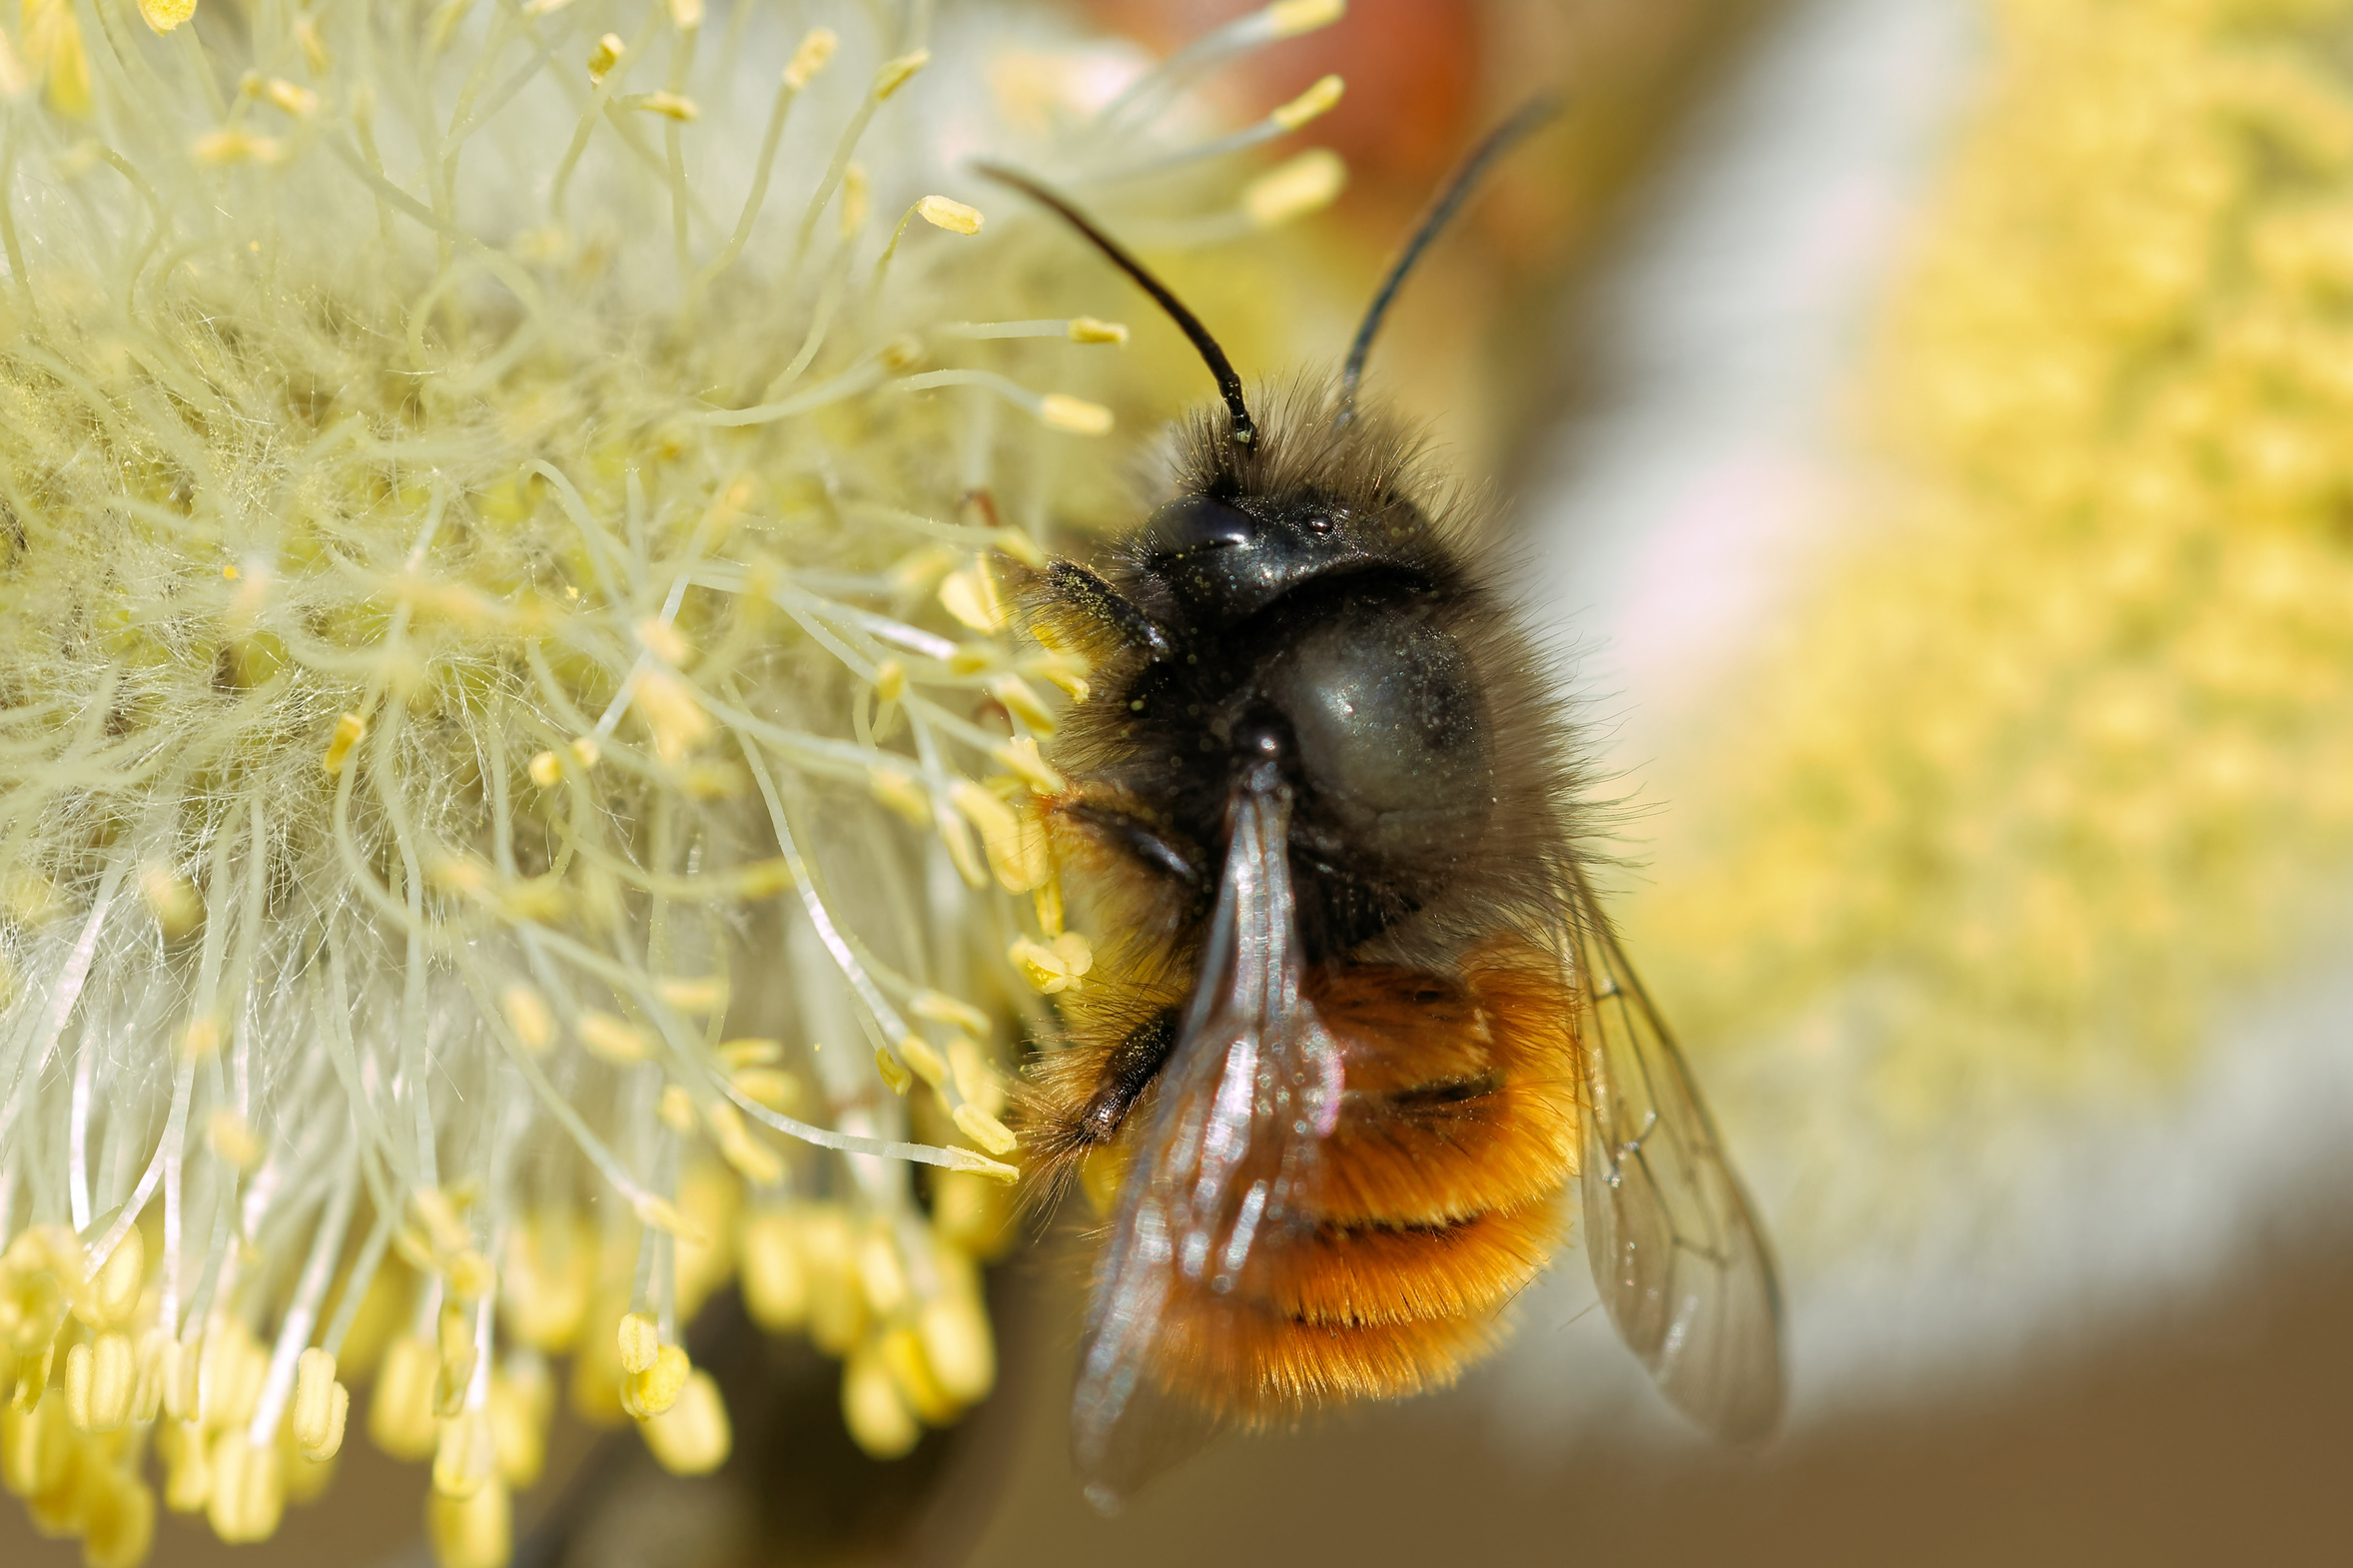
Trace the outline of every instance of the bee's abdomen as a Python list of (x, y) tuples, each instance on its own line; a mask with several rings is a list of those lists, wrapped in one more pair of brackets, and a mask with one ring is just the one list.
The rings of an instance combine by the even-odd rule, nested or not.
[(1457, 980), (1370, 966), (1310, 974), (1308, 995), (1345, 1052), (1347, 1098), (1303, 1200), (1259, 1246), (1226, 1293), (1183, 1287), (1174, 1291), (1159, 1346), (1161, 1380), (1222, 1415), (1247, 1421), (1278, 1418), (1332, 1398), (1397, 1396), (1448, 1383), (1497, 1340), (1501, 1308), (1542, 1269), (1566, 1222), (1560, 1193), (1576, 1170), (1577, 1119), (1573, 996), (1554, 958), (1529, 944), (1508, 940), (1475, 951)]

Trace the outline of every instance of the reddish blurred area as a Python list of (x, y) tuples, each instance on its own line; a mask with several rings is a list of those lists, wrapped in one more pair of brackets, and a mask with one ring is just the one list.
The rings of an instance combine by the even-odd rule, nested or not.
[[(1326, 72), (1339, 74), (1347, 84), (1347, 95), (1313, 132), (1317, 139), (1337, 150), (1364, 181), (1383, 193), (1418, 191), (1445, 170), (1476, 113), (1493, 6), (1478, 0), (1356, 0), (1334, 26), (1260, 51), (1239, 64), (1222, 82), (1235, 110), (1251, 114), (1283, 101)], [(1258, 8), (1255, 0), (1090, 0), (1086, 8), (1098, 25), (1136, 39), (1163, 56), (1224, 22)]]
[[(1620, 208), (1694, 99), (1775, 0), (1354, 0), (1334, 25), (1250, 54), (1203, 82), (1233, 124), (1259, 117), (1329, 71), (1346, 82), (1341, 104), (1275, 149), (1330, 146), (1349, 164), (1349, 189), (1315, 228), (1313, 265), (1336, 298), (1361, 299), (1444, 175), (1482, 133), (1538, 93), (1563, 96), (1561, 119), (1500, 165), (1423, 268), (1386, 332), (1380, 356), (1410, 414), (1431, 419), (1468, 465), (1492, 470), (1567, 392), (1552, 334), (1535, 330), (1608, 238)], [(1080, 0), (1088, 19), (1164, 55), (1258, 6), (1256, 0)]]

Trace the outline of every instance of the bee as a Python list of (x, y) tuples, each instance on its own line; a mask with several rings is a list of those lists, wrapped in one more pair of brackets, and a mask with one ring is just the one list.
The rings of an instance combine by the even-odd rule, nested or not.
[(1336, 380), (1251, 398), (1214, 337), (1161, 281), (1066, 199), (1023, 174), (982, 167), (1055, 212), (1157, 302), (1201, 354), (1220, 392), (1176, 431), (1169, 496), (1099, 568), (1058, 558), (1023, 584), (1034, 631), (1093, 660), (1095, 685), (1074, 710), (1053, 758), (1071, 784), (1047, 805), (1051, 842), (1129, 937), (1104, 965), (1124, 983), (1094, 987), (1066, 1012), (1067, 1042), (1033, 1068), (1022, 1121), (1038, 1183), (1120, 1173), (1084, 1326), (1073, 1419), (1073, 1457), (1092, 1498), (1108, 1508), (1173, 1455), (1185, 1428), (1279, 1424), (1330, 1402), (1405, 1395), (1446, 1385), (1499, 1339), (1500, 1313), (1565, 1238), (1565, 1188), (1579, 1183), (1593, 1278), (1616, 1328), (1674, 1406), (1724, 1439), (1760, 1440), (1777, 1426), (1784, 1402), (1778, 1281), (1768, 1243), (1683, 1059), (1594, 898), (1574, 741), (1542, 662), (1470, 542), (1465, 491), (1437, 474), (1410, 430), (1357, 393), (1372, 340), (1402, 281), (1490, 162), (1550, 112), (1538, 103), (1489, 136), (1445, 185), (1374, 296)]

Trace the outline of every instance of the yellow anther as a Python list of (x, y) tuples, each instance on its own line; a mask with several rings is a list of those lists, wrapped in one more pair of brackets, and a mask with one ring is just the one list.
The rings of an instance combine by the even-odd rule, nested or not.
[(162, 928), (167, 938), (175, 940), (195, 930), (203, 921), (205, 912), (202, 898), (191, 881), (166, 865), (150, 864), (140, 869), (140, 889), (143, 900)]
[(673, 1084), (665, 1087), (658, 1104), (657, 1115), (664, 1125), (681, 1137), (691, 1136), (696, 1131), (697, 1123), (692, 1097), (683, 1087)]
[(144, 1424), (155, 1420), (161, 1412), (167, 1378), (174, 1361), (173, 1351), (176, 1347), (168, 1331), (159, 1326), (149, 1326), (136, 1341), (136, 1377), (129, 1419), (135, 1423)]
[(1092, 950), (1085, 938), (1075, 933), (1065, 932), (1055, 938), (1051, 945), (1043, 945), (1025, 938), (1016, 940), (1008, 950), (1009, 958), (1042, 995), (1056, 995), (1077, 985), (1092, 967)]
[(562, 764), (556, 753), (550, 750), (542, 750), (532, 756), (527, 766), (527, 774), (533, 784), (542, 789), (553, 789), (562, 779)]
[(757, 901), (775, 896), (793, 886), (789, 863), (779, 856), (744, 865), (735, 872), (738, 896), (747, 900)]
[(432, 1489), (443, 1497), (466, 1498), (495, 1478), (497, 1466), (492, 1424), (485, 1408), (466, 1408), (440, 1421), (431, 1472)]
[(1259, 14), (1271, 38), (1287, 38), (1322, 28), (1339, 20), (1345, 14), (1345, 0), (1274, 0)]
[(61, 114), (80, 120), (92, 114), (90, 67), (78, 22), (69, 0), (26, 0), (20, 11), (23, 54), (36, 75), (46, 74), (46, 96), (51, 107)]
[(152, 1548), (155, 1522), (155, 1493), (133, 1475), (111, 1469), (95, 1470), (85, 1482), (81, 1510), (82, 1553), (86, 1568), (137, 1568), (146, 1561)]
[(196, 1423), (174, 1419), (167, 1421), (158, 1433), (158, 1450), (164, 1461), (166, 1473), (164, 1503), (173, 1512), (188, 1514), (204, 1511), (210, 1499), (213, 1482), (211, 1455), (206, 1433)]
[(909, 1297), (910, 1290), (906, 1266), (889, 1232), (880, 1228), (868, 1232), (860, 1241), (855, 1252), (856, 1277), (868, 1305), (877, 1316), (886, 1318), (896, 1313)]
[(331, 775), (340, 774), (353, 751), (368, 731), (367, 720), (355, 713), (347, 712), (339, 717), (323, 757), (324, 770)]
[(875, 693), (880, 702), (896, 702), (904, 696), (907, 688), (907, 678), (904, 666), (897, 659), (886, 659), (877, 666), (874, 681)]
[(952, 1118), (956, 1126), (980, 1148), (991, 1155), (1002, 1156), (1012, 1153), (1018, 1146), (1018, 1140), (1003, 1124), (976, 1105), (968, 1103), (956, 1108)]
[(433, 1247), (440, 1252), (451, 1253), (461, 1250), (470, 1244), (470, 1233), (459, 1215), (457, 1205), (446, 1191), (431, 1186), (413, 1190), (409, 1200), (429, 1232)]
[(942, 583), (938, 594), (941, 604), (961, 623), (977, 631), (994, 632), (1002, 630), (1009, 622), (1010, 616), (986, 561), (977, 559), (966, 567), (950, 574)]
[(789, 1211), (770, 1209), (755, 1212), (744, 1224), (741, 1241), (741, 1282), (746, 1309), (757, 1324), (773, 1333), (799, 1327), (808, 1315), (808, 1274), (801, 1256), (794, 1217)]
[(582, 1218), (562, 1208), (535, 1212), (509, 1232), (502, 1259), (504, 1286), (500, 1303), (510, 1334), (521, 1343), (552, 1354), (568, 1350), (577, 1337), (594, 1281), (596, 1250), (593, 1232)]
[(871, 197), (869, 177), (863, 164), (854, 161), (845, 166), (841, 187), (841, 196), (837, 224), (838, 232), (845, 240), (854, 239), (863, 228), (871, 209)]
[(969, 1003), (937, 991), (926, 990), (918, 993), (908, 1001), (909, 1011), (919, 1018), (961, 1029), (975, 1035), (986, 1035), (990, 1028), (990, 1019), (981, 1009)]
[(597, 742), (592, 736), (581, 736), (571, 742), (568, 748), (576, 764), (583, 769), (593, 768), (600, 759), (601, 753)]
[(1043, 826), (1035, 816), (1019, 815), (1000, 798), (971, 780), (958, 780), (951, 790), (951, 800), (979, 833), (997, 879), (1008, 891), (1021, 892), (1038, 886), (1051, 872)]
[(1302, 153), (1251, 181), (1243, 190), (1242, 208), (1252, 223), (1260, 228), (1272, 228), (1328, 206), (1346, 186), (1346, 167), (1339, 157), (1328, 149), (1317, 148)]
[(590, 1052), (602, 1059), (617, 1064), (628, 1064), (643, 1060), (650, 1054), (648, 1042), (638, 1030), (617, 1016), (602, 1011), (591, 1010), (581, 1013), (576, 1030)]
[(993, 1335), (979, 1300), (958, 1291), (937, 1296), (923, 1304), (915, 1326), (928, 1368), (948, 1397), (961, 1405), (969, 1405), (988, 1395), (996, 1376)]
[(1124, 345), (1131, 335), (1127, 325), (1086, 316), (1070, 319), (1066, 330), (1070, 341), (1083, 344), (1103, 344)]
[(766, 1109), (784, 1115), (793, 1115), (802, 1104), (805, 1092), (801, 1080), (792, 1072), (776, 1068), (745, 1068), (731, 1075), (730, 1082), (737, 1092)]
[(649, 1366), (625, 1376), (621, 1390), (622, 1408), (635, 1419), (643, 1421), (670, 1409), (687, 1383), (693, 1368), (685, 1350), (678, 1345), (662, 1345)]
[(444, 1301), (438, 1313), (436, 1343), (438, 1362), (433, 1385), (432, 1402), (435, 1416), (445, 1418), (453, 1415), (463, 1406), (477, 1360), (473, 1310), (457, 1301)]
[(244, 1117), (225, 1105), (205, 1119), (205, 1145), (224, 1166), (235, 1166), (240, 1171), (248, 1171), (262, 1163), (262, 1139), (258, 1141)]
[(479, 897), (491, 886), (492, 874), (489, 867), (479, 859), (469, 856), (450, 856), (431, 862), (426, 868), (426, 878), (433, 884), (449, 892)]
[(519, 1489), (533, 1485), (544, 1467), (547, 1427), (553, 1409), (554, 1387), (544, 1362), (534, 1355), (510, 1356), (504, 1365), (492, 1375), (486, 1406), (492, 1430), (498, 1477), (509, 1487)]
[(546, 1002), (537, 990), (526, 984), (517, 983), (506, 988), (501, 997), (501, 1011), (522, 1048), (533, 1055), (541, 1054), (549, 1048), (555, 1037), (554, 1021)]
[(732, 1073), (748, 1068), (773, 1065), (781, 1061), (783, 1054), (781, 1042), (770, 1038), (744, 1037), (722, 1042), (716, 1049), (716, 1056), (721, 1066)]
[(95, 1270), (75, 1306), (76, 1315), (94, 1328), (102, 1329), (127, 1324), (136, 1312), (145, 1276), (145, 1239), (142, 1231), (133, 1225), (115, 1249)]
[(945, 1393), (926, 1362), (920, 1339), (912, 1328), (902, 1326), (882, 1334), (877, 1350), (903, 1400), (920, 1419), (929, 1424), (942, 1425), (952, 1421), (959, 1412), (959, 1405)]
[(995, 544), (1001, 552), (1034, 569), (1044, 569), (1051, 559), (1025, 528), (1017, 524), (1007, 523), (998, 528)]
[(435, 1491), (428, 1495), (426, 1513), (428, 1537), (437, 1563), (443, 1568), (506, 1568), (513, 1554), (511, 1497), (505, 1484), (494, 1477), (462, 1498)]
[(242, 1424), (219, 1432), (212, 1441), (210, 1459), (212, 1478), (207, 1510), (208, 1519), (220, 1539), (232, 1545), (266, 1540), (277, 1528), (284, 1510), (284, 1477), (282, 1452), (274, 1445), (254, 1445)]
[(467, 1302), (477, 1301), (492, 1293), (496, 1285), (496, 1272), (489, 1259), (477, 1249), (466, 1247), (448, 1256), (443, 1269), (446, 1286), (452, 1296)]
[(194, 15), (198, 0), (139, 0), (139, 10), (143, 20), (158, 34), (168, 33), (187, 22)]
[(876, 767), (869, 771), (869, 787), (877, 800), (916, 827), (929, 827), (932, 822), (931, 799), (912, 775), (896, 768)]
[(63, 1481), (78, 1444), (58, 1409), (39, 1407), (20, 1409), (13, 1404), (0, 1412), (0, 1484), (19, 1496), (31, 1497), (51, 1493)]
[(642, 1421), (639, 1427), (649, 1450), (667, 1471), (682, 1476), (708, 1474), (724, 1463), (731, 1450), (731, 1428), (718, 1385), (708, 1372), (698, 1369), (690, 1373), (671, 1405)]
[[(1062, 775), (1042, 758), (1036, 739), (1029, 736), (1018, 736), (996, 746), (991, 751), (992, 758), (1040, 793), (1059, 794), (1067, 788), (1067, 782)], [(1083, 700), (1086, 688), (1084, 681), (1078, 681), (1073, 695)]]
[(1093, 689), (1087, 675), (1091, 667), (1087, 661), (1070, 651), (1053, 651), (1035, 661), (1025, 661), (1025, 668), (1039, 675), (1071, 696), (1074, 701), (1085, 702)]
[(167, 1338), (162, 1347), (159, 1373), (162, 1385), (161, 1402), (164, 1413), (174, 1421), (195, 1421), (200, 1399), (202, 1341)]
[(986, 690), (1010, 712), (1041, 732), (1050, 733), (1057, 725), (1057, 717), (1031, 686), (1017, 674), (1008, 673), (994, 678), (986, 683)]
[(1338, 104), (1343, 96), (1344, 85), (1340, 76), (1327, 74), (1294, 99), (1272, 111), (1267, 118), (1285, 131), (1294, 130), (1327, 112)]
[(263, 94), (274, 106), (291, 116), (300, 119), (308, 119), (319, 111), (321, 100), (316, 92), (280, 78), (272, 78), (264, 85)]
[[(294, 29), (308, 68), (315, 77), (325, 77), (333, 67), (333, 56), (320, 33), (315, 17), (305, 15), (296, 19)], [(159, 3), (176, 3), (176, 0), (159, 0)], [(192, 10), (194, 0), (189, 0)]]
[(691, 659), (695, 649), (671, 622), (658, 617), (648, 617), (636, 623), (632, 630), (640, 645), (657, 658), (673, 666), (684, 667)]
[(842, 1392), (844, 1422), (851, 1436), (865, 1452), (876, 1459), (896, 1459), (911, 1450), (921, 1436), (921, 1426), (903, 1397), (877, 1346), (869, 1345), (852, 1357), (845, 1368)]
[(222, 129), (197, 137), (193, 150), (198, 161), (221, 166), (228, 166), (247, 162), (269, 164), (279, 161), (284, 156), (284, 146), (278, 139), (233, 129)]
[(947, 1080), (947, 1063), (939, 1052), (926, 1041), (911, 1035), (902, 1042), (901, 1051), (910, 1067), (918, 1078), (935, 1089), (941, 1088)]
[(691, 683), (666, 669), (655, 669), (640, 675), (632, 704), (653, 736), (656, 753), (666, 762), (676, 762), (712, 731), (712, 720)]
[(282, 1424), (279, 1434), (279, 1445), (282, 1455), (282, 1472), (286, 1501), (291, 1507), (306, 1504), (323, 1495), (339, 1472), (339, 1459), (335, 1455), (321, 1460), (308, 1457), (294, 1440), (290, 1429)]
[(325, 1348), (315, 1346), (304, 1351), (297, 1364), (297, 1375), (289, 1413), (292, 1436), (306, 1458), (319, 1462), (330, 1458), (340, 1451), (348, 1418), (349, 1392), (337, 1378), (337, 1358)]
[(913, 1079), (907, 1066), (886, 1047), (877, 1047), (874, 1054), (876, 1068), (886, 1088), (895, 1095), (904, 1097), (912, 1089)]
[(1108, 406), (1059, 392), (1047, 392), (1040, 397), (1037, 412), (1039, 419), (1049, 427), (1085, 435), (1101, 435), (1110, 431), (1115, 425), (1115, 415)]
[(885, 62), (878, 70), (873, 81), (872, 92), (877, 101), (887, 100), (929, 62), (929, 50), (917, 50)]
[(654, 1227), (680, 1240), (699, 1242), (705, 1239), (705, 1232), (669, 1201), (655, 1194), (645, 1193), (631, 1199), (632, 1212), (640, 1222)]
[(994, 1115), (1005, 1102), (1004, 1087), (975, 1042), (960, 1035), (950, 1038), (946, 1049), (947, 1059), (960, 1097)]
[(75, 1344), (68, 1350), (65, 1372), (65, 1405), (71, 1425), (87, 1435), (118, 1431), (128, 1420), (136, 1381), (136, 1357), (129, 1335), (111, 1330), (90, 1341)]
[(936, 1174), (933, 1183), (932, 1223), (935, 1233), (945, 1241), (984, 1259), (997, 1257), (1011, 1237), (1012, 1198), (1004, 1184), (974, 1173), (944, 1172)]
[(736, 1106), (717, 1099), (705, 1110), (715, 1141), (728, 1165), (754, 1186), (771, 1186), (782, 1180), (785, 1171), (781, 1156), (750, 1132)]
[(832, 56), (838, 46), (838, 37), (831, 29), (816, 26), (804, 35), (781, 75), (785, 86), (797, 92), (805, 86)]
[(720, 1164), (702, 1160), (689, 1161), (678, 1176), (677, 1196), (680, 1208), (697, 1232), (692, 1238), (681, 1237), (674, 1249), (676, 1285), (676, 1310), (681, 1320), (691, 1320), (709, 1294), (732, 1277), (735, 1265), (734, 1246), (742, 1198), (742, 1182)]
[(612, 71), (626, 52), (627, 45), (617, 34), (607, 32), (596, 41), (587, 58), (586, 67), (591, 81), (600, 82)]
[(654, 1366), (662, 1348), (658, 1324), (651, 1314), (632, 1311), (620, 1318), (617, 1330), (617, 1342), (621, 1367), (625, 1373), (633, 1375), (644, 1372)]
[(673, 24), (682, 31), (691, 31), (700, 27), (704, 17), (703, 0), (668, 0), (668, 8)]
[(197, 1420), (213, 1430), (244, 1426), (251, 1418), (267, 1374), (270, 1354), (240, 1318), (217, 1318), (205, 1329), (198, 1363)]
[(724, 975), (695, 977), (666, 977), (657, 982), (657, 993), (663, 1002), (681, 1012), (698, 1015), (709, 1015), (724, 1011), (729, 999), (729, 983)]
[(924, 196), (915, 206), (915, 213), (927, 223), (941, 229), (968, 236), (978, 233), (984, 225), (985, 217), (978, 209), (937, 194)]

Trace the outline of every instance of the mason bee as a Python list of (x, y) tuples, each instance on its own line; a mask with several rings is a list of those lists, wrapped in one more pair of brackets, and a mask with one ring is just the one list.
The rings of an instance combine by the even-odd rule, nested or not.
[(1025, 585), (1034, 631), (1093, 660), (1096, 677), (1053, 758), (1072, 783), (1049, 807), (1051, 840), (1126, 937), (1101, 966), (1123, 978), (1085, 993), (1065, 1015), (1070, 1039), (1033, 1069), (1023, 1134), (1040, 1183), (1122, 1172), (1086, 1319), (1074, 1413), (1074, 1457), (1093, 1497), (1108, 1507), (1165, 1459), (1185, 1425), (1277, 1423), (1328, 1401), (1403, 1395), (1444, 1385), (1497, 1341), (1500, 1311), (1542, 1268), (1568, 1228), (1561, 1193), (1580, 1181), (1592, 1274), (1618, 1331), (1674, 1405), (1715, 1435), (1753, 1441), (1773, 1431), (1783, 1406), (1779, 1294), (1771, 1252), (1685, 1064), (1594, 899), (1573, 738), (1539, 657), (1470, 543), (1465, 492), (1434, 472), (1412, 432), (1356, 394), (1373, 336), (1402, 279), (1490, 161), (1548, 111), (1539, 104), (1490, 135), (1442, 190), (1372, 301), (1337, 379), (1251, 398), (1212, 335), (1155, 276), (1060, 195), (1008, 169), (983, 170), (1051, 208), (1157, 301), (1198, 349), (1221, 392), (1177, 431), (1170, 496), (1100, 569), (1058, 558)]

